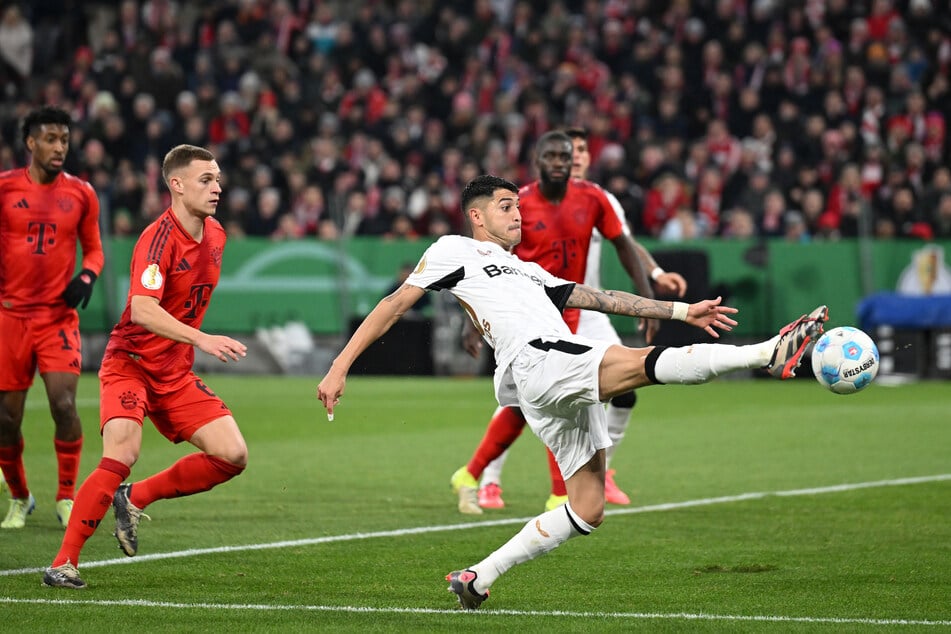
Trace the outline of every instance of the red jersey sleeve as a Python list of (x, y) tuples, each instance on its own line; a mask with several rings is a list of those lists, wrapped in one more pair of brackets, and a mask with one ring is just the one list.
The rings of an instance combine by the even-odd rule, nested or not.
[(82, 217), (78, 228), (79, 240), (82, 250), (82, 259), (81, 268), (93, 271), (97, 276), (101, 273), (104, 263), (104, 254), (99, 225), (100, 205), (94, 190), (89, 183), (82, 182), (82, 191), (86, 199), (86, 210)]

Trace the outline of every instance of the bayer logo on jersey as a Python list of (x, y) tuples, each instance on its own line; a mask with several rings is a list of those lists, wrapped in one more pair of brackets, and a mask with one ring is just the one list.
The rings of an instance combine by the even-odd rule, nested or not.
[(846, 326), (831, 329), (819, 338), (812, 351), (812, 367), (816, 378), (820, 384), (836, 394), (850, 394), (860, 391), (869, 385), (877, 374), (879, 366), (879, 352), (876, 345), (868, 335), (860, 329)]

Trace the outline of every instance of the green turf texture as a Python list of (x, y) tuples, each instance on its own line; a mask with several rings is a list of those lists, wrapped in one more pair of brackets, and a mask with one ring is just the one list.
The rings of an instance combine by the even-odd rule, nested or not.
[[(318, 378), (206, 376), (204, 380), (231, 406), (249, 444), (249, 467), (239, 478), (198, 496), (154, 503), (140, 529), (140, 556), (430, 527), (458, 527), (403, 534), (154, 559), (124, 559), (115, 544), (111, 511), (85, 548), (80, 568), (89, 587), (79, 592), (41, 587), (41, 572), (3, 572), (48, 566), (63, 537), (54, 513), (55, 462), (50, 421), (41, 382), (31, 390), (24, 427), (26, 468), (38, 508), (21, 531), (0, 530), (0, 623), (10, 632), (201, 631), (360, 631), (611, 632), (616, 631), (795, 632), (951, 631), (951, 480), (787, 496), (767, 495), (750, 499), (610, 516), (591, 537), (574, 539), (543, 558), (512, 569), (496, 583), (482, 611), (460, 613), (443, 579), (447, 572), (477, 562), (541, 511), (549, 489), (542, 445), (528, 432), (515, 444), (504, 474), (505, 509), (476, 517), (459, 515), (447, 481), (454, 470), (468, 461), (495, 406), (489, 379), (351, 378), (332, 424), (314, 395)], [(667, 386), (641, 389), (633, 421), (614, 461), (618, 483), (639, 507), (722, 497), (951, 474), (951, 424), (948, 384), (931, 382), (891, 387), (877, 383), (858, 395), (836, 396), (811, 381), (724, 380), (696, 387)], [(92, 375), (82, 377), (79, 398), (86, 436), (81, 478), (99, 461), (97, 382)], [(193, 448), (166, 442), (147, 422), (141, 457), (130, 479), (145, 478)], [(499, 525), (465, 527), (489, 520), (504, 520)]]

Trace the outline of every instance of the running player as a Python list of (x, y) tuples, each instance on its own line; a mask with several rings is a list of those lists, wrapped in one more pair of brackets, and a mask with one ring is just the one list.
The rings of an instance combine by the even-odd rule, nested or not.
[[(134, 556), (138, 550), (137, 529), (145, 507), (158, 500), (181, 497), (206, 491), (242, 473), (247, 463), (247, 445), (229, 409), (192, 370), (196, 348), (224, 362), (246, 356), (246, 345), (229, 337), (206, 334), (199, 329), (220, 274), (226, 232), (214, 217), (222, 193), (220, 167), (207, 149), (182, 144), (168, 151), (161, 172), (171, 194), (171, 206), (140, 235), (133, 252), (127, 305), (110, 338), (100, 370), (100, 415), (103, 449), (101, 462), (80, 487), (73, 512), (60, 549), (42, 578), (45, 585), (73, 589), (86, 587), (76, 568), (82, 547), (95, 531), (111, 505), (115, 512), (118, 546), (128, 556)], [(147, 415), (160, 433), (173, 442), (188, 441), (201, 451), (183, 457), (163, 471), (133, 484), (122, 484), (140, 455), (143, 419)]]

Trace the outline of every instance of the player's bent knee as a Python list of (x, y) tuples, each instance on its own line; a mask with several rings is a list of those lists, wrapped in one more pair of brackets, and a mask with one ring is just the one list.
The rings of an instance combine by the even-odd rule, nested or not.
[(239, 464), (217, 456), (209, 455), (208, 458), (209, 461), (221, 475), (221, 482), (227, 481), (243, 472), (246, 466), (246, 455), (245, 462)]

